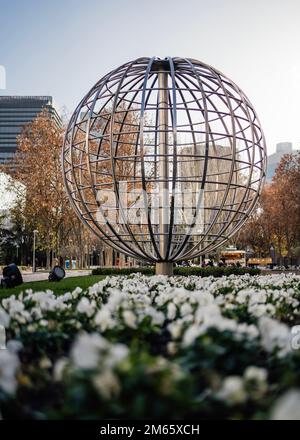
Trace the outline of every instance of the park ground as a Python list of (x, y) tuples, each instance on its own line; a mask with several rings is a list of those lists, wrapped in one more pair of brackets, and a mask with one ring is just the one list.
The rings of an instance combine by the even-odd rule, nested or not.
[[(98, 282), (106, 277), (106, 275), (91, 275), (91, 271), (87, 270), (74, 270), (72, 271), (66, 271), (66, 276), (61, 282), (48, 281), (49, 272), (22, 273), (24, 283), (14, 288), (4, 289), (0, 289), (0, 299), (13, 295), (18, 295), (20, 292), (31, 289), (36, 292), (50, 290), (59, 295), (68, 292), (72, 292), (77, 286), (84, 290)], [(299, 275), (299, 270), (293, 271), (262, 271), (262, 275), (286, 273), (295, 274)]]
[(0, 289), (0, 299), (14, 294), (16, 295), (23, 291), (30, 289), (34, 291), (45, 291), (48, 289), (59, 295), (69, 291), (73, 291), (77, 287), (81, 287), (82, 289), (86, 289), (90, 286), (96, 283), (105, 277), (104, 276), (98, 275), (86, 275), (84, 276), (70, 276), (66, 278), (59, 282), (50, 282), (46, 279), (47, 280), (32, 281), (24, 283), (21, 285), (14, 288), (6, 289)]

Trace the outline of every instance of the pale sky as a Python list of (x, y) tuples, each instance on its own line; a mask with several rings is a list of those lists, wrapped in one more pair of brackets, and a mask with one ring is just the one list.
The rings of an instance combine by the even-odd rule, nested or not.
[(176, 56), (196, 58), (217, 68), (240, 86), (254, 104), (266, 136), (269, 154), (274, 152), (276, 142), (291, 141), (295, 149), (300, 147), (300, 0), (83, 0), (0, 0), (0, 66), (4, 66), (6, 71), (6, 90), (0, 90), (0, 94), (41, 95), (52, 95), (61, 108), (66, 106), (70, 113), (82, 97), (104, 74), (121, 64), (141, 56)]

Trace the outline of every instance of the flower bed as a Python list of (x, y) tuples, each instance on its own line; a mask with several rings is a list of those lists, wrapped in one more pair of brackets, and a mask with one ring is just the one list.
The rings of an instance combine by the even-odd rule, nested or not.
[(217, 278), (145, 276), (140, 275), (108, 277), (83, 292), (80, 288), (56, 297), (51, 291), (37, 292), (27, 291), (18, 297), (12, 296), (2, 300), (0, 308), (0, 324), (6, 326), (7, 350), (0, 350), (0, 407), (3, 418), (151, 418), (269, 418), (300, 417), (299, 353), (297, 335), (291, 333), (291, 328), (300, 322), (300, 276), (286, 274), (266, 276), (233, 276)]

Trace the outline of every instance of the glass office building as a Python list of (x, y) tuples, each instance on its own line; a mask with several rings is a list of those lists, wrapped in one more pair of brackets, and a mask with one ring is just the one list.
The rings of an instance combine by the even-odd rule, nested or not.
[(61, 124), (61, 120), (54, 106), (52, 96), (0, 96), (0, 163), (4, 163), (5, 161), (13, 158), (17, 147), (17, 137), (21, 132), (23, 126), (31, 122), (43, 109), (47, 109), (59, 127)]

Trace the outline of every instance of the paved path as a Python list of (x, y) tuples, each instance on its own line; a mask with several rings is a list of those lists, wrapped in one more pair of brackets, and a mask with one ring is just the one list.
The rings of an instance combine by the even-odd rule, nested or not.
[[(25, 271), (27, 272), (22, 272), (23, 281), (26, 282), (38, 281), (47, 280), (50, 273), (46, 272), (34, 272), (36, 273), (29, 272)], [(66, 278), (71, 277), (73, 277), (86, 276), (91, 274), (91, 270), (66, 270)], [(262, 270), (262, 275), (268, 275), (278, 273), (294, 273), (299, 275), (300, 271), (298, 270), (286, 270), (282, 271), (270, 270)], [(2, 278), (2, 274), (0, 274), (0, 281)]]
[[(33, 273), (29, 272), (22, 272), (23, 281), (26, 282), (39, 281), (48, 279), (49, 273), (47, 272), (37, 272)], [(85, 276), (90, 274), (92, 270), (67, 270), (66, 273), (66, 278), (68, 277), (72, 277)], [(0, 281), (2, 277), (2, 275), (1, 274), (0, 277)]]

